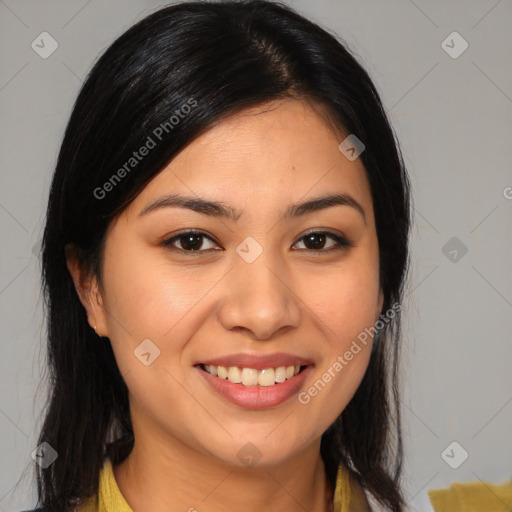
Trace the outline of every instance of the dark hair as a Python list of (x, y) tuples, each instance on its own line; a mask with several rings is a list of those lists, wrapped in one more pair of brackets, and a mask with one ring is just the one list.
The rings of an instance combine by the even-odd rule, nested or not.
[[(43, 288), (46, 301), (50, 395), (39, 439), (55, 448), (59, 456), (47, 470), (36, 466), (39, 503), (54, 511), (69, 510), (97, 492), (99, 472), (107, 455), (116, 465), (130, 453), (134, 443), (126, 386), (118, 368), (109, 342), (102, 343), (90, 327), (66, 265), (65, 246), (71, 243), (78, 247), (83, 265), (101, 280), (102, 249), (109, 224), (184, 147), (219, 121), (244, 109), (277, 99), (292, 98), (321, 104), (340, 129), (359, 138), (367, 149), (360, 155), (370, 183), (379, 247), (380, 281), (384, 296), (383, 312), (401, 301), (409, 262), (408, 239), (411, 220), (409, 182), (400, 149), (376, 89), (365, 70), (334, 36), (281, 3), (262, 0), (245, 1), (189, 2), (164, 7), (131, 27), (106, 50), (91, 70), (74, 105), (59, 154), (50, 193), (43, 242)], [(334, 486), (338, 464), (344, 464), (359, 483), (391, 511), (402, 511), (404, 502), (399, 485), (402, 463), (402, 444), (397, 374), (399, 357), (400, 311), (374, 339), (369, 367), (353, 399), (322, 437), (321, 452), (329, 479)], [(126, 168), (126, 161), (157, 132), (163, 140), (131, 169)]]

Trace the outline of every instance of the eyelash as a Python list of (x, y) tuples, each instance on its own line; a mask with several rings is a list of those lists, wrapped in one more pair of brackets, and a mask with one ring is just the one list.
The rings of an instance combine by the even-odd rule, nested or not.
[[(346, 249), (353, 246), (353, 243), (344, 237), (332, 232), (326, 231), (312, 231), (303, 235), (299, 240), (300, 241), (311, 235), (325, 235), (329, 238), (333, 239), (338, 245), (330, 248), (317, 250), (313, 249), (300, 249), (303, 251), (322, 253), (329, 253), (333, 251), (338, 251)], [(187, 230), (189, 231), (184, 231), (168, 239), (162, 240), (161, 245), (171, 250), (196, 255), (200, 253), (208, 252), (217, 249), (197, 250), (188, 250), (179, 248), (172, 245), (175, 242), (188, 235), (192, 235), (201, 236), (215, 243), (217, 243), (204, 232), (196, 230)]]

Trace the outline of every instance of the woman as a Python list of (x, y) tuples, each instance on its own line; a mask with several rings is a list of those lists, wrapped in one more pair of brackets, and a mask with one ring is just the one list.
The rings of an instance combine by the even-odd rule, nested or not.
[(401, 299), (407, 271), (410, 216), (409, 181), (397, 143), (376, 90), (364, 69), (332, 35), (278, 2), (187, 2), (166, 7), (137, 23), (111, 45), (93, 67), (79, 94), (66, 130), (51, 188), (43, 246), (43, 276), (48, 312), (48, 356), (51, 379), (50, 397), (41, 434), (37, 475), (40, 507), (50, 510), (213, 511), (228, 510), (288, 511), (373, 510), (405, 510), (399, 484), (402, 456), (397, 378)]

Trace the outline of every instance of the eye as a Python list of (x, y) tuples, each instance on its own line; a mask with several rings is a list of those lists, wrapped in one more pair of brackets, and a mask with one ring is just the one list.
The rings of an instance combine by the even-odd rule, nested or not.
[[(189, 231), (183, 232), (169, 239), (163, 241), (162, 245), (171, 249), (186, 252), (205, 252), (200, 250), (204, 244), (203, 240), (207, 240), (214, 241), (203, 232), (190, 230)], [(176, 243), (177, 242), (180, 247), (176, 247)]]
[[(335, 233), (323, 231), (314, 231), (306, 234), (300, 240), (304, 240), (304, 245), (306, 246), (306, 250), (310, 250), (316, 252), (328, 252), (332, 250), (340, 250), (352, 246), (352, 243), (347, 240), (346, 238)], [(330, 245), (326, 250), (325, 246), (326, 242), (329, 238), (335, 243)], [(301, 241), (296, 243), (302, 243)]]
[[(306, 250), (314, 252), (328, 252), (334, 250), (340, 250), (353, 245), (346, 238), (335, 233), (324, 231), (314, 231), (308, 233), (300, 238), (298, 242), (294, 246), (300, 243), (304, 243)], [(211, 247), (204, 248), (204, 240), (210, 241), (213, 245), (217, 245), (211, 238), (201, 231), (190, 230), (181, 233), (171, 238), (164, 240), (161, 245), (170, 249), (185, 252), (205, 252), (209, 250), (218, 250)], [(329, 247), (325, 248), (326, 243), (329, 239), (334, 242)]]

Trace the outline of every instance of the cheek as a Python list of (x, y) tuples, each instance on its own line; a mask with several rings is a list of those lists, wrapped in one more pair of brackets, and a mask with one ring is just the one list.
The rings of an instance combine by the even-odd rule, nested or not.
[(354, 259), (352, 263), (327, 271), (323, 270), (322, 275), (313, 280), (308, 279), (309, 282), (303, 290), (305, 301), (313, 311), (327, 337), (341, 350), (349, 341), (357, 338), (358, 334), (367, 327), (374, 325), (379, 315), (378, 305), (379, 289), (378, 263), (374, 263), (373, 257), (367, 261)]
[(316, 319), (318, 329), (322, 332), (325, 343), (322, 348), (317, 378), (302, 396), (301, 404), (310, 404), (313, 408), (318, 407), (323, 410), (328, 424), (333, 421), (346, 406), (356, 391), (366, 371), (370, 358), (373, 339), (371, 333), (380, 312), (378, 308), (379, 290), (378, 258), (369, 251), (355, 257), (341, 266), (327, 273), (323, 272), (321, 279), (317, 280), (318, 285), (310, 290), (308, 303), (315, 314), (311, 317)]
[(108, 294), (106, 298), (106, 306), (115, 318), (108, 323), (112, 330), (112, 338), (124, 338), (128, 336), (135, 339), (153, 338), (160, 341), (195, 305), (201, 285), (196, 279), (190, 279), (182, 269), (173, 268), (160, 258), (148, 258), (147, 253), (127, 250), (115, 259), (115, 263), (105, 267)]
[[(184, 380), (184, 373), (180, 363), (183, 348), (193, 334), (194, 318), (201, 311), (198, 304), (206, 286), (190, 275), (169, 265), (138, 254), (127, 249), (116, 253), (115, 263), (105, 265), (106, 308), (110, 339), (117, 364), (129, 390), (133, 406), (143, 412), (142, 417), (150, 416), (157, 419), (164, 426), (176, 423), (172, 411), (179, 411), (179, 417), (186, 418), (194, 414), (194, 401), (183, 399), (185, 393), (181, 384)], [(147, 353), (151, 362), (146, 366), (139, 356)], [(166, 403), (169, 409), (163, 410), (161, 405)], [(144, 346), (144, 351), (138, 348)]]
[[(212, 273), (201, 272), (198, 268), (172, 265), (162, 256), (157, 257), (125, 247), (123, 251), (117, 251), (115, 256), (105, 266), (105, 288), (108, 292), (106, 304), (110, 339), (118, 366), (135, 400), (146, 407), (158, 409), (158, 404), (179, 397), (183, 398), (183, 390), (178, 384), (186, 379), (189, 362), (187, 347), (190, 341), (199, 330), (208, 312), (210, 302), (204, 292), (213, 288), (225, 271), (220, 269)], [(149, 366), (144, 366), (136, 355), (148, 353), (145, 345), (149, 346), (150, 358), (157, 356)], [(179, 407), (186, 408), (191, 405), (186, 402)]]

